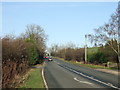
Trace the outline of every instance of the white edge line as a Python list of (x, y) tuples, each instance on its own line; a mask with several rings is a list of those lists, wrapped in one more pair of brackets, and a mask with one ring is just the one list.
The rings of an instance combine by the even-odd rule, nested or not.
[(42, 76), (44, 83), (46, 89), (48, 90), (48, 86), (44, 76), (44, 66), (42, 69)]

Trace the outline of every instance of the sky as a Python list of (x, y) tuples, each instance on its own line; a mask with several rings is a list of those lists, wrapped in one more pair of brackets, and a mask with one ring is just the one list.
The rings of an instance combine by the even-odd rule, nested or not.
[(0, 34), (1, 37), (1, 35), (3, 36), (7, 34), (14, 34), (15, 36), (19, 36), (20, 34), (25, 32), (26, 26), (26, 25), (30, 24), (34, 24), (39, 25), (43, 28), (45, 32), (48, 36), (47, 45), (49, 47), (54, 44), (58, 44), (60, 45), (65, 44), (71, 42), (75, 44), (79, 47), (83, 47), (85, 43), (85, 34), (94, 34), (94, 29), (107, 23), (110, 18), (110, 17), (115, 11), (118, 5), (117, 2), (5, 2), (3, 3), (2, 4), (2, 34)]

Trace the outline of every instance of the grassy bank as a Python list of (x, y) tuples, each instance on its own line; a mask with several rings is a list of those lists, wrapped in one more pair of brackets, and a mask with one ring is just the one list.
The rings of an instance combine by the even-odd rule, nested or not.
[[(23, 84), (22, 86), (21, 84), (21, 88), (45, 88), (44, 83), (43, 81), (41, 71), (42, 73), (42, 68), (33, 68), (27, 73), (29, 74), (27, 79)], [(38, 67), (38, 66), (37, 65), (37, 67)]]
[(88, 56), (94, 53), (98, 52), (98, 47), (93, 47), (91, 48), (87, 48), (87, 50)]
[(102, 66), (100, 65), (88, 64), (84, 64), (81, 62), (69, 61), (62, 59), (64, 58), (54, 57), (56, 58), (64, 61), (67, 62), (74, 64), (75, 64), (79, 65), (84, 66), (95, 69), (112, 69), (113, 71), (114, 68)]

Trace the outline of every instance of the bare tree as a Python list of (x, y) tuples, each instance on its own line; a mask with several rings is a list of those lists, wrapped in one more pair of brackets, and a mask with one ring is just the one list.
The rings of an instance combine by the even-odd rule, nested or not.
[[(94, 29), (95, 31), (95, 35), (89, 34), (88, 36), (92, 44), (93, 43), (97, 43), (99, 45), (103, 45), (108, 44), (111, 48), (117, 55), (118, 57), (118, 62), (117, 60), (118, 64), (118, 68), (120, 68), (119, 66), (120, 62), (120, 46), (119, 48), (120, 44), (117, 42), (115, 46), (114, 45), (114, 43), (113, 45), (114, 41), (118, 41), (118, 9), (117, 9), (115, 13), (111, 15), (111, 17), (108, 23), (107, 23), (100, 27), (96, 29)], [(116, 49), (115, 47), (116, 45), (117, 47)]]
[(55, 45), (52, 45), (50, 49), (49, 48), (51, 55), (56, 56), (56, 54), (59, 48), (58, 44), (53, 44)]
[(29, 41), (34, 42), (32, 43), (36, 44), (36, 45), (40, 51), (41, 50), (42, 50), (46, 48), (45, 43), (47, 39), (47, 35), (45, 34), (44, 30), (41, 26), (33, 24), (29, 24), (31, 25), (27, 25), (26, 28), (26, 33), (21, 36), (25, 36), (23, 37), (25, 38)]

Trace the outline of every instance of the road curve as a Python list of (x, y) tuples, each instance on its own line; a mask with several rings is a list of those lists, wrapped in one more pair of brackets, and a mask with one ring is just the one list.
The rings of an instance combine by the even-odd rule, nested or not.
[(110, 90), (111, 89), (116, 90), (114, 89), (118, 90), (119, 85), (118, 82), (118, 76), (102, 72), (98, 71), (97, 71), (93, 69), (78, 65), (71, 64), (67, 62), (65, 62), (62, 60), (57, 59), (53, 59), (53, 61), (51, 62), (46, 61), (45, 64), (44, 71), (44, 75), (46, 82), (48, 86), (48, 88), (101, 88), (106, 90), (106, 89)]

